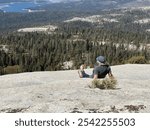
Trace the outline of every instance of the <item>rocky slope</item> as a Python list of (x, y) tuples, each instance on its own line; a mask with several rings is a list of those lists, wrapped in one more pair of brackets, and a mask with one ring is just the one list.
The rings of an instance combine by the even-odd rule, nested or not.
[[(91, 83), (92, 79), (80, 79), (78, 76), (77, 70), (68, 71), (46, 72), (40, 72), (26, 73), (10, 75), (0, 76), (0, 112), (43, 112), (55, 112), (53, 113), (62, 112), (150, 112), (150, 93), (150, 65), (133, 65), (127, 64), (129, 65), (112, 66), (112, 70), (114, 74), (118, 81), (117, 89), (113, 90), (108, 90), (92, 89), (88, 87)], [(89, 69), (85, 71), (91, 75), (92, 69)]]

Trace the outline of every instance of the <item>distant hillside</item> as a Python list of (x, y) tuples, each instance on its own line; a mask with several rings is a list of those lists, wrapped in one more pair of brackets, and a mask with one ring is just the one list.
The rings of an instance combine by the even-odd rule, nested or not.
[(49, 4), (45, 6), (39, 7), (41, 9), (52, 10), (50, 11), (54, 10), (57, 11), (55, 10), (67, 11), (71, 11), (86, 12), (97, 11), (106, 9), (111, 10), (109, 9), (114, 9), (118, 8), (116, 9), (126, 8), (143, 7), (148, 6), (150, 5), (150, 1), (148, 0), (55, 0), (58, 2), (52, 2), (55, 4)]
[(122, 8), (128, 7), (127, 8), (143, 6), (148, 6), (150, 5), (150, 1), (148, 0), (19, 0), (21, 1), (15, 0), (0, 0), (0, 3), (4, 3), (17, 2), (31, 1), (38, 2), (43, 2), (56, 3), (56, 5), (51, 6), (51, 4), (41, 8), (45, 8), (46, 7), (48, 9), (47, 7), (49, 6), (50, 10), (51, 10), (58, 7), (58, 5), (61, 10), (67, 9), (71, 11), (72, 10), (76, 10), (81, 11), (89, 9), (95, 10), (104, 9)]
[[(111, 29), (125, 31), (132, 31), (139, 32), (148, 31), (148, 33), (150, 28), (149, 23), (149, 19), (147, 23), (141, 25), (142, 21), (150, 18), (149, 14), (150, 10), (149, 5), (150, 5), (150, 1), (146, 0), (114, 0), (74, 0), (69, 0), (68, 2), (64, 2), (52, 3), (44, 5), (39, 7), (31, 8), (31, 10), (43, 10), (46, 12), (39, 12), (33, 11), (26, 13), (4, 13), (0, 10), (0, 33), (9, 32), (15, 31), (21, 28), (25, 28), (29, 27), (38, 26), (55, 23), (55, 24), (62, 23), (67, 20), (73, 19), (74, 17), (78, 17), (82, 19), (89, 17), (91, 21), (95, 20), (94, 15), (98, 15), (102, 17), (103, 18), (98, 18), (97, 22), (98, 21), (104, 21), (99, 26), (99, 22), (93, 24), (89, 24), (88, 22), (88, 26), (94, 26), (96, 25), (97, 27)], [(87, 25), (87, 21), (85, 20), (82, 24), (83, 26)], [(111, 23), (108, 21), (111, 20), (111, 19), (119, 22), (115, 22)], [(5, 1), (0, 1), (3, 2)]]

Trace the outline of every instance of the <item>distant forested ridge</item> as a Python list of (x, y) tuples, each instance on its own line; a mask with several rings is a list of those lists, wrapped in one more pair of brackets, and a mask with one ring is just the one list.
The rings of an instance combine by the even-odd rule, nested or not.
[[(129, 32), (136, 32), (141, 33), (139, 32), (144, 32), (148, 29), (150, 29), (150, 25), (149, 22), (144, 23), (140, 23), (137, 21), (141, 20), (139, 21), (149, 20), (150, 18), (150, 10), (145, 10), (147, 11), (141, 10), (134, 10), (118, 9), (115, 9), (111, 10), (106, 10), (92, 11), (90, 10), (86, 12), (84, 11), (69, 11), (65, 10), (61, 11), (53, 10), (47, 10), (44, 12), (24, 13), (5, 13), (0, 11), (0, 34), (3, 34), (9, 32), (15, 31), (20, 28), (27, 27), (39, 26), (49, 24), (53, 24), (62, 25), (66, 20), (71, 19), (75, 17), (83, 18), (91, 16), (101, 16), (104, 20), (108, 19), (111, 20), (115, 20), (118, 22), (109, 22), (107, 21), (102, 24), (83, 21), (79, 21), (81, 26), (93, 26), (99, 28), (111, 29), (124, 31)], [(78, 25), (77, 21), (76, 21), (68, 23), (69, 24)]]
[(51, 23), (56, 24), (61, 22), (74, 14), (75, 13), (71, 13), (71, 12), (67, 14), (64, 12), (46, 12), (42, 13), (44, 12), (30, 13), (6, 13), (0, 12), (0, 34), (6, 34), (4, 33), (15, 31), (20, 28), (26, 27), (30, 27), (44, 25)]

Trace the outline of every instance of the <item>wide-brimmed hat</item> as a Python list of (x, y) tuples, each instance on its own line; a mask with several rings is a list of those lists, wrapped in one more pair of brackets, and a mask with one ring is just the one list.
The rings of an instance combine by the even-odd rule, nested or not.
[(105, 63), (106, 61), (104, 56), (99, 56), (96, 58), (96, 62), (97, 61), (101, 63)]

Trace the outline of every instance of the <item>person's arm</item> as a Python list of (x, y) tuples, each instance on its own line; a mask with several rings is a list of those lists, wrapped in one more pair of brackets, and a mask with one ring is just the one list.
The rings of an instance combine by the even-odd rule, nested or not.
[(93, 79), (98, 79), (98, 72), (97, 68), (94, 68), (93, 73), (94, 77), (93, 75)]
[(114, 78), (114, 77), (111, 70), (110, 70), (108, 74), (109, 78)]
[(98, 79), (98, 75), (96, 74), (94, 74), (94, 79)]
[(113, 76), (112, 72), (110, 72), (108, 73), (109, 77), (113, 77)]

